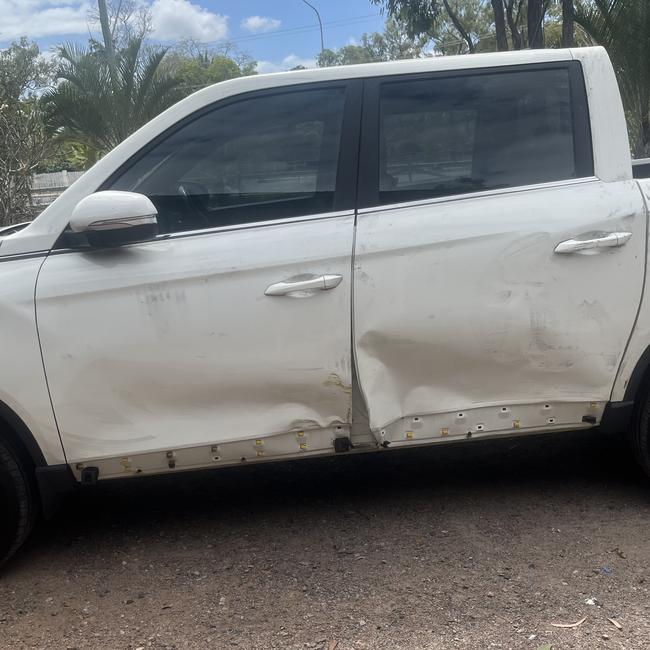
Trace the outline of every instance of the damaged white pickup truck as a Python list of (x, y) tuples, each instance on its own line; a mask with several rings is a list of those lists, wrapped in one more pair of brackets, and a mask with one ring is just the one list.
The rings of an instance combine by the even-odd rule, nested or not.
[(160, 115), (107, 155), (24, 230), (0, 240), (0, 555), (5, 560), (23, 542), (39, 512), (50, 513), (60, 494), (79, 483), (227, 465), (558, 430), (612, 428), (631, 431), (639, 461), (649, 470), (650, 300), (645, 292), (649, 183), (633, 178), (624, 114), (611, 64), (603, 49), (589, 48), (455, 57), (302, 71), (233, 80), (202, 90)]

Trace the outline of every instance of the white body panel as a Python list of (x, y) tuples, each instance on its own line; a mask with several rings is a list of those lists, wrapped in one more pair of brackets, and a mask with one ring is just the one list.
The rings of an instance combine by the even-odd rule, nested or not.
[[(349, 215), (177, 236), (149, 243), (96, 252), (67, 252), (46, 258), (37, 289), (37, 311), (45, 365), (63, 442), (70, 462), (266, 437), (289, 432), (349, 425), (351, 405), (350, 272), (354, 216)], [(283, 296), (264, 296), (267, 285), (305, 274), (340, 274), (344, 278), (336, 289)]]
[[(646, 280), (643, 298), (635, 325), (634, 330), (619, 370), (611, 397), (611, 401), (623, 401), (629, 381), (639, 360), (650, 345), (650, 296), (648, 295), (647, 268), (648, 253), (646, 253)], [(644, 180), (639, 182), (640, 189), (643, 195), (646, 205), (646, 209), (650, 211), (650, 180)]]
[[(550, 402), (608, 402), (616, 372), (632, 328), (641, 296), (645, 263), (646, 219), (644, 203), (635, 182), (605, 184), (597, 180), (495, 193), (487, 196), (439, 200), (416, 205), (365, 211), (359, 216), (356, 242), (354, 312), (356, 351), (361, 387), (368, 404), (372, 429), (382, 429), (402, 417), (449, 412), (467, 412), (477, 407)], [(552, 253), (557, 243), (587, 231), (632, 231), (630, 242), (621, 248), (582, 252), (567, 256)], [(589, 409), (576, 413), (576, 425)]]
[[(641, 305), (647, 250), (647, 213), (638, 184), (633, 182), (624, 115), (612, 67), (603, 48), (573, 50), (539, 50), (351, 66), (250, 77), (228, 81), (200, 91), (164, 112), (108, 154), (21, 232), (0, 240), (0, 329), (4, 340), (0, 354), (0, 400), (25, 420), (50, 464), (65, 462), (59, 431), (70, 463), (78, 471), (91, 460), (105, 476), (183, 468), (333, 452), (332, 439), (350, 433), (353, 336), (359, 382), (368, 404), (375, 443), (414, 444), (475, 434), (481, 436), (594, 425), (609, 399), (621, 399), (633, 368), (650, 341), (650, 300)], [(256, 90), (332, 80), (573, 60), (581, 61), (587, 90), (594, 160), (594, 178), (360, 210), (357, 221), (354, 278), (352, 268), (355, 215), (350, 213), (177, 234), (151, 242), (101, 252), (52, 251), (80, 201), (97, 191), (116, 170), (160, 134), (197, 111), (223, 99)], [(561, 256), (552, 253), (558, 243), (592, 231), (633, 233), (625, 246)], [(289, 296), (264, 295), (270, 284), (325, 275), (343, 276), (337, 288)]]
[(0, 259), (0, 400), (19, 417), (32, 433), (48, 464), (58, 464), (66, 461), (54, 418), (44, 375), (34, 310), (34, 286), (44, 258)]
[(598, 178), (606, 182), (628, 180), (632, 178), (632, 168), (627, 127), (623, 106), (614, 70), (604, 48), (578, 48), (571, 51), (572, 57), (581, 63), (588, 99), (595, 173)]

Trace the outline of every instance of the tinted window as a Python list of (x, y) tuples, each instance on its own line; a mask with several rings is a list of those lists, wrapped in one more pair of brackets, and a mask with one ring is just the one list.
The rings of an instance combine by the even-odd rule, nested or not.
[(333, 209), (345, 92), (342, 88), (304, 90), (244, 99), (216, 109), (183, 126), (154, 147), (112, 184), (111, 189), (139, 192), (149, 196), (158, 209), (161, 232), (171, 232), (322, 213)]
[(584, 175), (574, 145), (570, 76), (567, 68), (516, 72), (505, 72), (387, 83), (382, 84), (380, 94), (379, 191), (382, 204), (575, 178)]

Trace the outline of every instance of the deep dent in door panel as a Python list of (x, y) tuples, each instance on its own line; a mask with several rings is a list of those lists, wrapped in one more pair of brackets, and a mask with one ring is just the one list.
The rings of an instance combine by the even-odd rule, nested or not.
[[(607, 402), (641, 295), (645, 230), (642, 208), (630, 183), (607, 184), (595, 182), (472, 200), (434, 203), (359, 215), (355, 264), (355, 339), (361, 386), (369, 406), (371, 426), (375, 432), (405, 417), (468, 410), (493, 405), (536, 404), (540, 401), (576, 403), (575, 422), (590, 414), (589, 405)], [(561, 257), (552, 253), (557, 242), (587, 230), (611, 230), (616, 227), (636, 233), (624, 248)], [(534, 425), (544, 428), (543, 418)]]

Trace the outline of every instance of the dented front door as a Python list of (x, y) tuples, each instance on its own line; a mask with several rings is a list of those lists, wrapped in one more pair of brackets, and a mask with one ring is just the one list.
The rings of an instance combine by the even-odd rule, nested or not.
[(334, 450), (334, 437), (347, 437), (351, 418), (351, 278), (359, 119), (359, 84), (343, 81), (267, 90), (230, 97), (181, 121), (116, 172), (103, 187), (145, 194), (156, 207), (162, 235), (153, 241), (108, 250), (59, 248), (47, 257), (41, 270), (36, 291), (38, 326), (52, 402), (67, 457), (77, 471), (90, 464), (99, 469), (100, 478), (304, 455)]
[[(74, 463), (113, 458), (110, 464), (100, 464), (102, 476), (241, 461), (246, 458), (314, 452), (323, 446), (329, 448), (338, 428), (347, 431), (351, 409), (350, 328), (350, 267), (354, 214), (346, 212), (309, 220), (169, 238), (110, 251), (70, 252), (50, 256), (43, 265), (37, 291), (39, 330), (52, 400), (68, 460)], [(299, 282), (325, 276), (338, 278), (338, 285), (328, 290), (314, 285), (279, 295), (264, 295), (269, 287), (284, 281)]]

